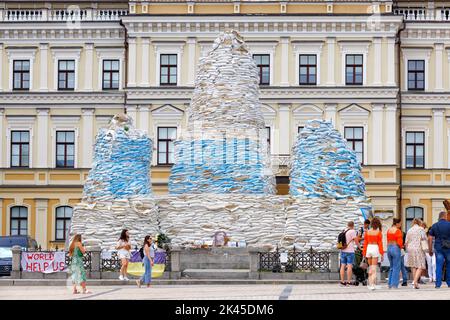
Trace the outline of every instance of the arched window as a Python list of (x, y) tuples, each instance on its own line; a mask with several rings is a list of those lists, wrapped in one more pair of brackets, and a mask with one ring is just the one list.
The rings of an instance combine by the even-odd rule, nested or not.
[(56, 225), (55, 235), (55, 240), (66, 240), (69, 231), (72, 214), (73, 210), (72, 207), (68, 206), (61, 206), (56, 208), (56, 220), (55, 227)]
[(406, 232), (412, 225), (412, 221), (416, 218), (423, 220), (424, 215), (423, 208), (419, 207), (410, 207), (406, 209)]
[(15, 207), (11, 207), (10, 216), (10, 233), (12, 236), (19, 235), (27, 235), (28, 233), (28, 211), (27, 207), (21, 206), (13, 206)]

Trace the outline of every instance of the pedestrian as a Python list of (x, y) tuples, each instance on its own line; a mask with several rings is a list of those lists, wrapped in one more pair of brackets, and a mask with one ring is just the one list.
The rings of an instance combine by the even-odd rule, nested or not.
[(422, 221), (418, 218), (414, 218), (412, 227), (408, 231), (406, 236), (405, 247), (408, 254), (406, 266), (410, 267), (413, 275), (413, 282), (412, 284), (415, 289), (419, 289), (419, 285), (420, 279), (422, 273), (426, 268), (425, 262), (426, 260), (425, 253), (423, 249), (422, 241), (426, 239), (426, 235), (424, 230), (421, 226)]
[(152, 258), (152, 254), (151, 256), (152, 241), (151, 237), (148, 235), (144, 237), (143, 248), (144, 256), (143, 260), (145, 272), (143, 276), (139, 279), (135, 281), (140, 289), (142, 283), (147, 284), (147, 288), (151, 286), (151, 276), (152, 268), (154, 264), (154, 253)]
[(359, 236), (359, 241), (361, 248), (362, 249), (364, 242), (364, 237), (366, 233), (369, 229), (370, 225), (370, 220), (368, 219), (367, 218), (364, 222), (363, 226), (360, 228), (358, 238)]
[(394, 217), (392, 226), (387, 232), (387, 245), (388, 243), (387, 253), (390, 265), (389, 274), (388, 285), (389, 289), (394, 288), (398, 288), (399, 282), (399, 278), (401, 267), (401, 258), (402, 260), (401, 251), (403, 248), (403, 238), (401, 230), (401, 220)]
[(436, 277), (435, 288), (440, 288), (441, 287), (443, 275), (442, 276), (444, 264), (447, 270), (446, 275), (446, 282), (449, 288), (450, 286), (450, 222), (446, 220), (447, 218), (447, 213), (443, 211), (439, 215), (439, 221), (433, 225), (429, 231), (428, 244), (429, 242), (429, 255), (432, 256), (433, 254), (433, 245), (432, 247), (433, 238), (434, 236), (434, 247), (436, 258)]
[[(347, 228), (343, 231), (345, 235), (346, 239), (345, 245), (341, 250), (341, 256), (340, 260), (341, 264), (340, 271), (340, 276), (341, 280), (340, 285), (343, 286), (347, 286), (352, 284), (352, 272), (353, 264), (355, 260), (355, 244), (359, 246), (358, 236), (356, 230), (354, 230), (354, 221), (348, 221)], [(347, 269), (347, 282), (345, 282), (345, 269)]]
[(68, 268), (68, 272), (71, 273), (71, 277), (73, 286), (73, 294), (78, 294), (77, 285), (81, 285), (83, 294), (87, 294), (91, 293), (86, 286), (86, 273), (84, 267), (83, 260), (83, 256), (86, 251), (82, 243), (82, 238), (81, 234), (76, 234), (73, 239), (69, 247), (69, 257), (71, 257), (71, 262)]
[[(426, 255), (427, 271), (430, 284), (431, 283), (436, 281), (436, 256), (434, 255), (430, 255), (429, 250), (424, 254)], [(430, 229), (427, 230), (427, 225), (423, 222), (422, 226), (426, 231), (427, 238), (430, 237)], [(434, 247), (434, 237), (431, 236), (433, 240), (432, 241), (431, 246)]]
[[(402, 282), (402, 286), (407, 286), (408, 276), (408, 272), (405, 265), (405, 261), (406, 253), (404, 247), (401, 250), (401, 270)], [(402, 232), (402, 236), (403, 244), (405, 243), (406, 238), (406, 234), (403, 230)]]
[(381, 221), (376, 217), (371, 220), (371, 229), (366, 232), (364, 240), (363, 256), (366, 257), (369, 265), (369, 270), (368, 289), (371, 290), (379, 289), (380, 287), (376, 285), (377, 277), (377, 271), (378, 259), (381, 259), (382, 263), (384, 253), (382, 239), (382, 228)]
[(123, 229), (122, 231), (118, 242), (116, 248), (118, 251), (118, 258), (120, 259), (121, 263), (120, 273), (119, 280), (124, 280), (128, 281), (127, 274), (128, 263), (131, 257), (131, 252), (130, 254), (131, 246), (129, 240), (129, 233), (127, 229)]

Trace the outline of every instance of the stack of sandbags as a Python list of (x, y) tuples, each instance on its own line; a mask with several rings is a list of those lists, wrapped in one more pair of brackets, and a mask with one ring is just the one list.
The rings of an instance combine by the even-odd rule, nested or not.
[(212, 240), (215, 232), (224, 231), (234, 241), (244, 241), (248, 244), (257, 245), (277, 245), (284, 233), (285, 223), (285, 202), (290, 200), (287, 196), (274, 197), (265, 195), (241, 195), (237, 197), (230, 197), (229, 195), (211, 194), (200, 195), (186, 194), (174, 196), (162, 196), (157, 199), (160, 217), (160, 229), (169, 236), (174, 244), (185, 246), (193, 246), (196, 242)]
[(159, 224), (158, 209), (154, 199), (150, 198), (145, 198), (133, 197), (129, 199), (119, 199), (108, 201), (104, 201), (90, 204), (85, 201), (75, 206), (74, 213), (71, 225), (71, 236), (78, 233), (83, 235), (83, 242), (90, 246), (99, 245), (103, 249), (114, 250), (122, 229), (129, 229), (131, 243), (133, 247), (137, 246), (140, 248), (146, 235), (151, 235), (155, 236), (159, 231)]
[(192, 101), (187, 110), (188, 118), (188, 131), (183, 133), (182, 140), (175, 143), (175, 164), (172, 169), (169, 181), (170, 194), (219, 193), (275, 194), (275, 179), (272, 172), (268, 152), (264, 121), (259, 100), (258, 72), (254, 61), (240, 35), (234, 31), (222, 33), (215, 42), (211, 52), (200, 60)]
[(83, 200), (88, 202), (101, 201), (105, 201), (139, 195), (151, 195), (150, 169), (152, 150), (152, 140), (142, 131), (138, 130), (133, 127), (130, 116), (123, 115), (116, 115), (112, 120), (109, 127), (100, 129), (96, 138), (93, 164), (84, 187)]
[(309, 198), (326, 198), (335, 199), (358, 198), (365, 198), (365, 184), (361, 172), (361, 167), (353, 150), (348, 147), (345, 139), (343, 139), (339, 132), (335, 130), (330, 122), (319, 120), (310, 120), (299, 134), (292, 151), (292, 155), (290, 171), (290, 194), (294, 196), (301, 196)]

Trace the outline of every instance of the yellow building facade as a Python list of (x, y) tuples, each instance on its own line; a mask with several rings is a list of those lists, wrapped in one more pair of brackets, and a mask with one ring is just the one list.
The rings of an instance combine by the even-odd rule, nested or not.
[(442, 200), (450, 197), (450, 2), (370, 1), (228, 1), (197, 0), (193, 1), (48, 1), (44, 2), (4, 1), (0, 5), (0, 235), (28, 233), (44, 248), (60, 246), (64, 243), (64, 231), (70, 221), (70, 208), (81, 199), (82, 187), (92, 162), (93, 146), (98, 129), (105, 126), (115, 113), (127, 111), (139, 129), (146, 130), (153, 139), (155, 147), (151, 172), (154, 194), (166, 194), (172, 159), (173, 140), (181, 135), (186, 125), (185, 111), (193, 91), (197, 61), (208, 51), (219, 32), (233, 28), (242, 34), (256, 60), (261, 73), (261, 98), (279, 194), (288, 193), (288, 159), (297, 134), (308, 120), (319, 118), (331, 121), (356, 151), (361, 160), (368, 193), (372, 200), (374, 212), (382, 217), (401, 216), (407, 225), (413, 217), (421, 217), (430, 225), (443, 208)]

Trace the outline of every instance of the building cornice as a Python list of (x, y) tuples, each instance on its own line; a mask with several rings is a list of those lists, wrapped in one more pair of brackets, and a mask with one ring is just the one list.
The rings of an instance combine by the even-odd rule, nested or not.
[(16, 104), (21, 105), (25, 105), (29, 104), (33, 105), (52, 104), (50, 105), (59, 104), (74, 104), (78, 105), (91, 104), (124, 104), (124, 92), (118, 92), (113, 93), (107, 92), (96, 92), (92, 93), (80, 92), (22, 92), (18, 93), (14, 92), (2, 92), (0, 95), (0, 104), (5, 105), (12, 105)]
[(444, 92), (434, 93), (430, 92), (426, 93), (413, 93), (406, 91), (402, 93), (402, 104), (424, 104), (428, 106), (431, 104), (450, 104), (450, 92)]

